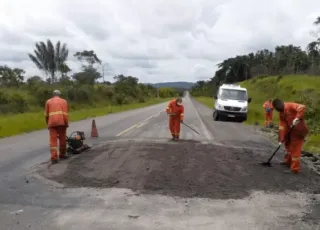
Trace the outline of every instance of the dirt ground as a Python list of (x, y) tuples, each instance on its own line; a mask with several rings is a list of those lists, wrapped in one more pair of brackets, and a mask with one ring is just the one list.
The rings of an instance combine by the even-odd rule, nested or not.
[(90, 187), (105, 188), (110, 187), (127, 188), (144, 193), (153, 193), (172, 196), (187, 197), (198, 197), (219, 199), (242, 198), (248, 195), (253, 190), (260, 190), (278, 192), (284, 192), (288, 190), (308, 192), (320, 195), (320, 177), (304, 166), (302, 174), (296, 175), (283, 173), (286, 168), (275, 161), (272, 167), (263, 167), (257, 163), (266, 160), (265, 156), (261, 158), (261, 151), (228, 147), (210, 144), (203, 144), (196, 142), (159, 143), (155, 142), (150, 143), (136, 142), (131, 141), (126, 143), (120, 142), (107, 143), (106, 145), (98, 147), (61, 163), (41, 170), (40, 174), (50, 179), (70, 187)]

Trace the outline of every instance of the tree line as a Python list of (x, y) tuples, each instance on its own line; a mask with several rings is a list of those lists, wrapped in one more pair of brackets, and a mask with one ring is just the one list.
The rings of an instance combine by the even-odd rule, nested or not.
[(29, 58), (44, 75), (44, 77), (39, 76), (25, 77), (25, 70), (18, 68), (11, 68), (6, 65), (0, 66), (0, 114), (21, 113), (31, 111), (38, 111), (43, 108), (45, 101), (52, 96), (53, 89), (60, 89), (64, 97), (70, 102), (71, 110), (77, 108), (112, 105), (121, 105), (133, 103), (142, 103), (152, 98), (163, 98), (174, 97), (182, 94), (184, 89), (162, 88), (156, 88), (150, 85), (140, 83), (138, 78), (131, 76), (117, 75), (113, 77), (114, 82), (104, 81), (100, 83), (97, 81), (103, 77), (103, 68), (104, 64), (93, 50), (85, 50), (74, 53), (73, 55), (81, 64), (81, 69), (77, 72), (73, 72), (67, 63), (69, 54), (67, 44), (63, 44), (59, 41), (54, 45), (49, 39), (45, 42), (36, 42), (34, 52), (28, 54)]
[[(218, 86), (224, 83), (232, 83), (244, 81), (259, 76), (266, 76), (304, 74), (320, 76), (320, 39), (318, 35), (316, 40), (310, 42), (304, 51), (300, 46), (291, 45), (281, 45), (275, 47), (274, 51), (266, 49), (259, 50), (255, 53), (251, 53), (228, 58), (217, 65), (218, 68), (213, 77), (207, 81), (198, 81), (191, 90), (191, 94), (198, 96), (213, 96)], [(318, 17), (313, 24), (320, 30), (320, 17)]]

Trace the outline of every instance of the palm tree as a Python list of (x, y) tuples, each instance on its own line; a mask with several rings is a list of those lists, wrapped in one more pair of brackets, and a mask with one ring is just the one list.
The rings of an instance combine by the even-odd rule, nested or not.
[(313, 24), (316, 25), (320, 25), (320, 16), (318, 17), (317, 18), (314, 22)]
[(37, 66), (38, 69), (44, 71), (48, 77), (48, 75), (50, 75), (51, 81), (52, 83), (56, 81), (56, 72), (60, 72), (61, 68), (61, 66), (66, 65), (65, 63), (67, 59), (68, 55), (68, 51), (66, 43), (61, 46), (61, 44), (59, 40), (54, 47), (51, 41), (48, 39), (46, 45), (44, 42), (40, 42), (35, 44), (36, 48), (34, 51), (34, 55), (29, 53), (29, 57), (33, 63)]

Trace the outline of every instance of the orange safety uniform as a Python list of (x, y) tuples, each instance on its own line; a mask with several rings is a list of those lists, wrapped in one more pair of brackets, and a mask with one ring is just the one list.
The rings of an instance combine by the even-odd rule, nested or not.
[[(265, 111), (265, 119), (264, 126), (266, 127), (270, 125), (271, 123), (272, 125), (273, 116), (273, 112), (274, 108), (273, 107), (272, 102), (270, 102), (269, 100), (267, 101), (263, 104), (263, 107)], [(268, 113), (266, 110), (268, 107), (270, 110)]]
[[(291, 171), (298, 173), (301, 169), (301, 165), (300, 161), (302, 148), (304, 143), (304, 139), (309, 131), (304, 120), (305, 106), (301, 104), (290, 102), (284, 104), (284, 111), (279, 113), (279, 118), (280, 122), (279, 127), (279, 142), (285, 141), (286, 153), (284, 160), (284, 163), (290, 167)], [(292, 123), (295, 118), (301, 119), (299, 123), (294, 127), (292, 128), (291, 135), (287, 136), (289, 130), (292, 125)]]
[(176, 100), (171, 100), (173, 101), (170, 101), (166, 109), (166, 111), (169, 115), (169, 113), (173, 113), (176, 115), (171, 115), (169, 119), (169, 128), (171, 133), (173, 137), (175, 137), (179, 138), (180, 132), (180, 124), (184, 119), (184, 106), (182, 105), (177, 105)]
[(51, 160), (57, 160), (58, 156), (58, 146), (57, 141), (59, 138), (59, 147), (60, 157), (64, 157), (66, 153), (66, 132), (68, 125), (68, 105), (67, 101), (63, 99), (58, 96), (55, 96), (50, 99), (46, 101), (45, 108), (45, 115), (47, 126), (49, 130), (50, 138), (50, 144)]

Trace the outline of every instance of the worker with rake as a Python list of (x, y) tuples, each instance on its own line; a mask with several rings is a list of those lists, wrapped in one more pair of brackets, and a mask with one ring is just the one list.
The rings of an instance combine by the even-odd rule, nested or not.
[(279, 145), (282, 145), (282, 143), (285, 143), (286, 153), (282, 164), (290, 167), (290, 170), (284, 172), (288, 172), (299, 173), (301, 170), (301, 153), (305, 138), (309, 131), (304, 120), (305, 109), (306, 109), (305, 105), (300, 104), (291, 102), (284, 102), (279, 99), (274, 99), (272, 102), (273, 107), (279, 112), (279, 121), (280, 119), (279, 128)]
[(184, 117), (184, 107), (182, 104), (182, 100), (179, 96), (179, 98), (173, 100), (169, 102), (168, 107), (167, 105), (166, 111), (169, 116), (169, 128), (172, 135), (172, 140), (179, 140), (180, 132), (180, 124), (183, 123)]

